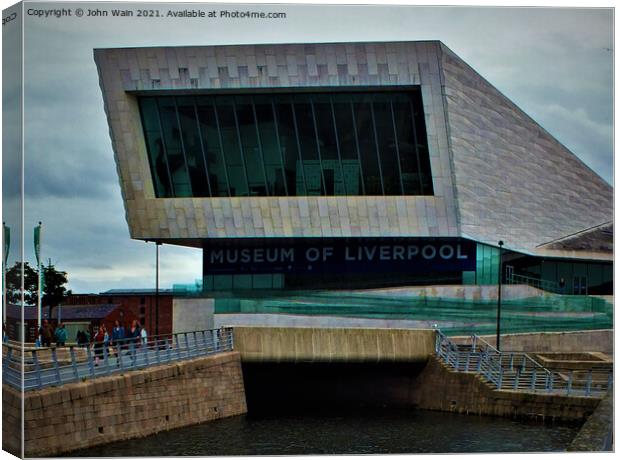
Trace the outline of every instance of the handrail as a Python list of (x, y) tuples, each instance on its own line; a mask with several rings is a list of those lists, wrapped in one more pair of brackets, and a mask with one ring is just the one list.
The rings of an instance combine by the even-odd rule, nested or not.
[[(461, 345), (461, 349), (444, 334), (438, 330), (436, 341), (436, 355), (449, 366), (458, 371), (474, 372), (480, 375), (497, 389), (507, 389), (515, 391), (544, 392), (549, 393), (572, 394), (586, 397), (604, 393), (613, 385), (613, 370), (599, 369), (568, 369), (562, 372), (547, 369), (526, 353), (520, 352), (502, 353), (483, 339), (475, 335), (471, 335), (471, 345)], [(476, 344), (481, 343), (487, 346), (478, 348)], [(515, 365), (515, 357), (522, 362)]]
[[(100, 342), (86, 346), (86, 355), (79, 360), (76, 355), (77, 346), (61, 347), (48, 347), (24, 350), (7, 344), (7, 355), (3, 364), (3, 382), (18, 388), (30, 389), (61, 385), (89, 378), (93, 378), (166, 363), (233, 350), (233, 339), (232, 328), (220, 328), (179, 333), (161, 334), (145, 341), (139, 337), (120, 340), (111, 345), (107, 345)], [(60, 350), (68, 350), (66, 360), (61, 360), (58, 355)], [(23, 356), (16, 356), (15, 350), (22, 351)]]

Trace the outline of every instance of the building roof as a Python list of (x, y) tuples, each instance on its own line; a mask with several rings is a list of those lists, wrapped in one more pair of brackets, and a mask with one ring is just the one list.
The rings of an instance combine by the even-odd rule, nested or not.
[[(146, 288), (137, 288), (135, 289), (111, 289), (100, 293), (99, 295), (117, 296), (136, 295), (156, 295), (156, 289)], [(169, 295), (173, 294), (173, 289), (159, 289), (159, 295)]]
[[(61, 306), (61, 321), (85, 319), (101, 319), (107, 316), (119, 306), (118, 304), (97, 304), (95, 305), (73, 305)], [(7, 310), (7, 317), (21, 321), (21, 308), (17, 305), (9, 304)], [(25, 320), (37, 320), (37, 311), (36, 307), (26, 306), (24, 309), (24, 316)], [(45, 306), (42, 310), (42, 319), (49, 319), (48, 313), (49, 309)], [(52, 315), (51, 319), (57, 319), (59, 307), (52, 308)]]

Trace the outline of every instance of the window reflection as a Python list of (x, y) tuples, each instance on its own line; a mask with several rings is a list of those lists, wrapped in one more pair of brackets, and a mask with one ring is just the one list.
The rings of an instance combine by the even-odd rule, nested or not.
[(141, 97), (139, 101), (143, 128), (156, 195), (162, 197), (385, 195), (433, 195), (433, 188), (420, 89), (407, 92), (306, 93), (285, 94)]

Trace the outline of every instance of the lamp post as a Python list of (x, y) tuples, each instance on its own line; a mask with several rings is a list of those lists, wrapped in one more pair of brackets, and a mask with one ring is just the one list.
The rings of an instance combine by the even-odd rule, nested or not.
[(155, 335), (158, 336), (159, 334), (159, 248), (162, 243), (160, 242), (156, 242), (156, 280), (155, 303)]
[(497, 312), (497, 316), (496, 339), (496, 347), (499, 352), (500, 350), (500, 328), (501, 306), (501, 295), (502, 273), (502, 247), (505, 243), (501, 239), (498, 243), (499, 249), (498, 274), (498, 289)]

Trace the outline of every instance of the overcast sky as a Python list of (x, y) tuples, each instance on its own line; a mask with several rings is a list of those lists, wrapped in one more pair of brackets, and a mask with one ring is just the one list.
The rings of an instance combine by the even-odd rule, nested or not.
[[(25, 18), (25, 71), (26, 259), (33, 264), (32, 229), (39, 220), (44, 224), (43, 255), (69, 274), (69, 287), (76, 292), (98, 292), (113, 288), (154, 287), (154, 245), (129, 239), (92, 48), (260, 43), (418, 40), (441, 40), (608, 182), (612, 183), (613, 143), (613, 17), (611, 9), (481, 8), (354, 6), (255, 5), (252, 10), (285, 11), (288, 18), (279, 21), (117, 18)], [(201, 251), (164, 245), (161, 251), (161, 287), (170, 287), (172, 283), (189, 283), (201, 277)], [(53, 3), (55, 8), (95, 8), (91, 5)], [(15, 148), (6, 135), (3, 144), (4, 155)], [(5, 109), (4, 132), (10, 129), (11, 114)], [(3, 92), (4, 107), (10, 106), (11, 93)], [(206, 10), (221, 9), (222, 5), (192, 6)], [(119, 4), (100, 4), (99, 9), (111, 9)], [(11, 261), (16, 260), (16, 249), (12, 248)], [(127, 9), (146, 6), (126, 4)], [(237, 4), (233, 9), (248, 9)], [(3, 69), (6, 86), (8, 73)]]

